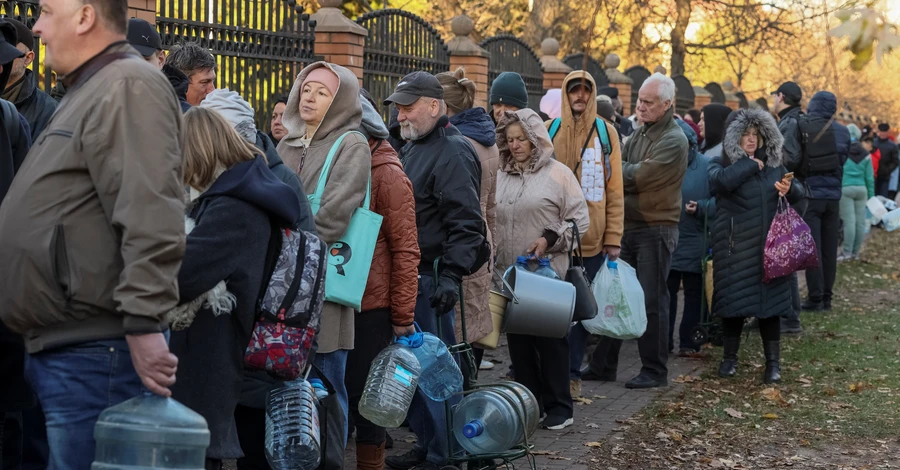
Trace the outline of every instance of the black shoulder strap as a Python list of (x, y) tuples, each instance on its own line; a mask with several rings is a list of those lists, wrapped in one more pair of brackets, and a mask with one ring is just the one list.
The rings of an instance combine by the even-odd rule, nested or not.
[(270, 236), (267, 249), (262, 280), (257, 300), (257, 308), (258, 308), (268, 288), (269, 283), (275, 268), (281, 251), (283, 240), (281, 232), (282, 228), (270, 218)]
[(588, 135), (582, 147), (579, 160), (576, 164), (573, 170), (573, 174), (574, 172), (577, 176), (577, 172), (581, 163), (581, 160), (593, 136), (594, 132), (596, 128), (596, 120), (591, 127)]

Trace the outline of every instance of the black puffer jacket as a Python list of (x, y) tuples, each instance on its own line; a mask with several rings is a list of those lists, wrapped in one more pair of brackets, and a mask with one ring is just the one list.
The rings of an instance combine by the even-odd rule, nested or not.
[[(712, 160), (709, 167), (710, 188), (717, 199), (717, 213), (713, 231), (714, 271), (714, 313), (725, 318), (746, 317), (766, 318), (787, 315), (791, 310), (791, 297), (789, 277), (778, 278), (767, 284), (763, 284), (763, 252), (767, 235), (778, 206), (779, 197), (774, 186), (788, 172), (783, 165), (782, 145), (784, 140), (772, 116), (763, 110), (741, 110), (730, 115), (723, 143), (723, 155)], [(765, 162), (764, 170), (759, 170), (757, 163), (749, 159), (740, 146), (741, 135), (750, 127), (758, 128), (762, 141), (755, 157)], [(792, 203), (802, 199), (804, 191), (801, 184), (793, 184), (787, 198)]]
[(31, 70), (26, 69), (25, 74), (21, 80), (20, 88), (14, 103), (19, 112), (27, 121), (31, 130), (31, 140), (35, 141), (36, 139), (44, 129), (57, 108), (58, 103), (51, 96), (37, 88), (37, 84), (35, 76)]
[(188, 111), (192, 106), (186, 101), (186, 94), (189, 84), (188, 77), (181, 71), (167, 64), (162, 69), (163, 72), (169, 80), (174, 89), (183, 113)]
[(454, 126), (450, 125), (447, 117), (443, 116), (432, 131), (420, 139), (407, 144), (402, 150), (401, 157), (405, 171), (413, 185), (416, 208), (416, 220), (421, 257), (420, 271), (430, 273), (435, 258), (441, 257), (443, 266), (459, 278), (477, 271), (486, 259), (489, 248), (486, 242), (486, 228), (482, 217), (480, 201), (481, 181), (481, 165), (474, 147)]
[(288, 168), (284, 163), (277, 152), (275, 145), (268, 136), (258, 130), (255, 144), (264, 154), (268, 163), (268, 167), (277, 178), (292, 188), (297, 195), (300, 202), (301, 216), (297, 223), (297, 227), (302, 230), (316, 233), (315, 223), (311, 211), (307, 196), (297, 173)]

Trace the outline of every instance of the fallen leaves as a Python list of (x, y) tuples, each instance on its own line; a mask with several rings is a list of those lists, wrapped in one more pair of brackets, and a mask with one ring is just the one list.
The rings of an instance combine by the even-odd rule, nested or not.
[(743, 413), (734, 409), (735, 408), (726, 408), (724, 411), (730, 416), (737, 419), (743, 419)]
[(591, 442), (585, 442), (583, 445), (587, 447), (593, 448), (597, 448), (602, 447), (602, 443), (600, 442), (593, 441)]
[(593, 400), (588, 398), (582, 397), (573, 397), (573, 401), (581, 405), (589, 405), (593, 403)]
[(680, 375), (672, 381), (675, 383), (691, 383), (700, 382), (701, 380), (702, 379), (698, 376), (684, 375)]
[(782, 407), (789, 407), (790, 405), (787, 400), (784, 399), (780, 390), (776, 388), (772, 387), (773, 388), (767, 388), (760, 392), (760, 395), (767, 400), (774, 402)]
[(777, 414), (773, 413), (767, 413), (762, 415), (762, 417), (765, 419), (769, 419), (773, 420), (775, 419), (779, 419), (779, 417)]

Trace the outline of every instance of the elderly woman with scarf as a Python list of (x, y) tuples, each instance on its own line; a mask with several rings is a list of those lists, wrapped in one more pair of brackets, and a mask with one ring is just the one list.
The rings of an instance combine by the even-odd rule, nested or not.
[(703, 285), (702, 265), (709, 243), (707, 237), (708, 225), (714, 221), (716, 206), (715, 198), (710, 194), (708, 171), (710, 158), (699, 153), (697, 146), (697, 136), (690, 125), (686, 121), (676, 120), (689, 142), (688, 166), (682, 185), (682, 207), (679, 225), (679, 239), (672, 257), (672, 263), (668, 278), (668, 287), (670, 295), (669, 336), (669, 350), (673, 351), (675, 347), (674, 336), (678, 303), (678, 293), (682, 286), (684, 290), (684, 301), (683, 314), (679, 331), (679, 355), (683, 356), (698, 352), (702, 345), (694, 343), (690, 337), (691, 330), (699, 324), (701, 316)]
[[(575, 220), (580, 233), (586, 233), (590, 223), (587, 206), (580, 184), (572, 171), (564, 164), (556, 160), (549, 135), (541, 119), (533, 110), (523, 109), (502, 115), (497, 132), (500, 161), (500, 172), (497, 179), (497, 233), (495, 234), (497, 269), (504, 270), (515, 263), (517, 256), (532, 254), (540, 258), (550, 257), (552, 267), (562, 279), (569, 266), (568, 253), (571, 249), (573, 233), (569, 220)], [(544, 428), (556, 430), (565, 428), (573, 423), (572, 395), (569, 389), (569, 351), (568, 338), (556, 339), (522, 335), (508, 334), (508, 342), (516, 381), (526, 386), (536, 397), (541, 409), (547, 416), (543, 422)]]
[(727, 121), (721, 156), (713, 158), (709, 165), (709, 182), (717, 203), (716, 221), (713, 228), (714, 240), (714, 312), (723, 319), (724, 343), (723, 360), (718, 371), (720, 377), (732, 377), (736, 372), (742, 327), (746, 318), (757, 317), (766, 361), (763, 381), (768, 384), (780, 382), (780, 319), (791, 312), (791, 295), (790, 278), (786, 276), (763, 283), (763, 252), (769, 229), (778, 210), (780, 196), (786, 196), (789, 202), (799, 201), (805, 194), (801, 184), (793, 184), (786, 177), (782, 150), (783, 138), (772, 115), (763, 110), (743, 109), (732, 113)]
[(714, 103), (703, 107), (700, 114), (700, 121), (698, 124), (700, 131), (700, 136), (703, 137), (703, 143), (699, 151), (709, 158), (721, 156), (722, 152), (722, 142), (725, 132), (725, 123), (729, 116), (732, 112), (731, 108), (721, 104)]

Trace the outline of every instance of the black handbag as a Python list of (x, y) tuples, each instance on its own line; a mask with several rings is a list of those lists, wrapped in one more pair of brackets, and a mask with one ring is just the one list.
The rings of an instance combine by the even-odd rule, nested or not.
[(574, 220), (566, 220), (572, 224), (573, 234), (572, 248), (568, 253), (570, 264), (565, 276), (565, 281), (570, 283), (575, 287), (576, 293), (575, 307), (573, 317), (573, 321), (581, 321), (593, 319), (598, 314), (598, 306), (592, 290), (592, 283), (587, 274), (583, 262), (583, 256), (579, 230)]

